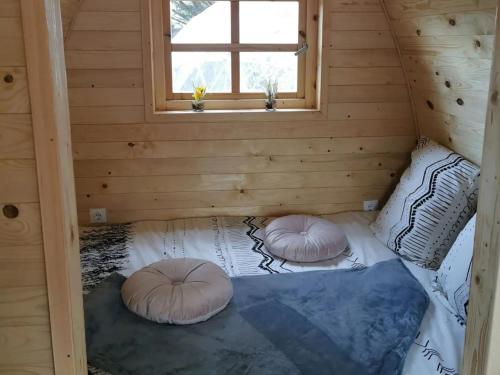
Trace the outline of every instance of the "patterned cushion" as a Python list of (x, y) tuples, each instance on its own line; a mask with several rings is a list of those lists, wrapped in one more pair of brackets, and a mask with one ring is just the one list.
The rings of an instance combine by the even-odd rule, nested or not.
[(403, 174), (399, 184), (371, 227), (376, 237), (391, 249), (405, 258), (425, 268), (437, 269), (453, 244), (457, 236), (474, 213), (477, 205), (479, 168), (459, 155), (423, 137), (413, 152), (411, 165)]
[(466, 320), (469, 295), (471, 272), (476, 216), (474, 216), (460, 233), (442, 264), (437, 273), (435, 287), (445, 296), (459, 318), (464, 322)]

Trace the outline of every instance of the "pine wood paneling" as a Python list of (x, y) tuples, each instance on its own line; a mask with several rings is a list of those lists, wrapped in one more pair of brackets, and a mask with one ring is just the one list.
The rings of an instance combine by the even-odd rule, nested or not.
[(327, 118), (311, 115), (308, 120), (293, 114), (279, 113), (265, 121), (265, 116), (234, 112), (216, 123), (207, 113), (191, 122), (167, 120), (149, 124), (145, 119), (141, 53), (137, 44), (139, 1), (85, 0), (66, 42), (66, 55), (70, 96), (73, 146), (80, 222), (88, 222), (88, 207), (107, 207), (110, 222), (220, 214), (276, 214), (290, 212), (324, 213), (361, 208), (363, 199), (383, 199), (394, 184), (415, 143), (415, 133), (407, 87), (398, 53), (379, 0), (344, 1), (330, 0), (327, 4), (325, 57), (328, 76), (325, 102)]
[(500, 126), (498, 94), (500, 87), (500, 30), (497, 25), (496, 36), (496, 46), (488, 105), (488, 111), (485, 130), (485, 138), (478, 207), (471, 281), (470, 301), (468, 309), (468, 316), (465, 343), (465, 351), (462, 372), (471, 375), (494, 375), (500, 373), (500, 359), (498, 355), (498, 347), (500, 343), (500, 189)]
[(0, 159), (33, 159), (34, 157), (31, 120), (31, 116), (26, 114), (4, 114), (0, 113), (0, 132), (2, 135), (0, 138)]
[(90, 69), (68, 69), (67, 73), (68, 87), (73, 88), (130, 88), (143, 87), (143, 75), (141, 69)]
[[(47, 298), (47, 292), (37, 176), (34, 152), (32, 123), (22, 26), (19, 0), (5, 0), (0, 2), (0, 97), (0, 340), (2, 347), (0, 354), (0, 374), (11, 375), (15, 374), (54, 375), (54, 370)], [(14, 206), (14, 210), (6, 210), (7, 205)]]
[(109, 31), (140, 31), (140, 12), (111, 12), (113, 11), (100, 12), (80, 11), (76, 16), (72, 26), (72, 30), (86, 30)]
[(440, 0), (429, 2), (415, 2), (404, 0), (385, 0), (387, 7), (402, 55), (403, 67), (410, 83), (419, 132), (432, 138), (458, 152), (477, 164), (481, 163), (483, 136), (494, 37), (496, 2), (491, 0), (474, 1), (468, 0)]
[(141, 33), (134, 31), (130, 32), (126, 31), (75, 31), (77, 30), (71, 32), (65, 44), (67, 49), (80, 50), (101, 50), (106, 51), (119, 50), (123, 51), (132, 50), (141, 50)]
[(341, 67), (348, 68), (371, 67), (400, 67), (401, 63), (397, 51), (394, 49), (367, 49), (363, 50), (330, 50), (328, 62), (330, 67), (337, 68)]
[(0, 70), (0, 77), (4, 77), (0, 82), (0, 109), (1, 113), (29, 113), (30, 109), (28, 95), (27, 79), (26, 74), (26, 69), (19, 67), (2, 67)]
[(263, 171), (267, 173), (276, 172), (315, 171), (340, 171), (377, 170), (381, 169), (400, 170), (408, 163), (407, 154), (385, 153), (387, 154), (346, 154), (274, 156), (224, 157), (186, 158), (116, 160), (75, 160), (75, 176), (81, 177), (128, 176), (153, 176), (215, 174), (246, 173), (258, 173)]
[[(387, 136), (404, 135), (413, 135), (413, 129), (406, 119), (379, 120), (369, 119), (371, 120), (323, 121), (316, 121), (305, 127), (299, 122), (247, 122), (239, 124), (231, 123), (210, 123), (192, 124), (188, 126), (184, 123), (154, 124), (119, 124), (73, 125), (72, 136), (75, 143), (88, 142), (92, 143), (125, 141), (129, 142), (138, 141), (194, 140), (281, 139), (312, 138), (344, 138), (377, 136), (384, 132)], [(391, 96), (386, 89), (382, 90), (377, 86), (343, 86), (330, 90), (336, 94), (333, 99), (340, 97), (353, 99), (355, 96), (361, 102), (371, 102), (373, 96), (367, 97), (360, 94), (363, 90), (374, 95), (385, 98)], [(399, 90), (393, 89), (401, 95), (406, 93)], [(347, 102), (340, 99), (331, 102)], [(355, 102), (355, 100), (349, 100), (348, 102)]]

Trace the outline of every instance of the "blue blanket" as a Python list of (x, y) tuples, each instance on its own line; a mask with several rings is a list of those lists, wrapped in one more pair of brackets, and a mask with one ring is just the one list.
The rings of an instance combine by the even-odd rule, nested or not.
[(400, 374), (407, 351), (416, 335), (429, 301), (426, 292), (400, 260), (390, 260), (359, 270), (318, 271), (288, 274), (242, 277), (232, 279), (234, 287), (234, 298), (226, 309), (208, 321), (190, 326), (160, 325), (140, 318), (128, 311), (121, 301), (120, 288), (125, 278), (115, 273), (85, 298), (86, 331), (88, 359), (92, 365), (116, 375), (198, 374), (202, 375), (247, 374), (252, 375), (309, 374), (370, 375)]

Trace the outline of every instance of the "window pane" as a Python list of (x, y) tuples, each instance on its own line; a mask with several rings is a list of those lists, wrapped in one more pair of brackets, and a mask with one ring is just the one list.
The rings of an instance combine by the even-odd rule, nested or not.
[(217, 92), (219, 93), (231, 91), (231, 66), (230, 53), (224, 52), (172, 52), (173, 91), (178, 93), (185, 92), (193, 92), (193, 85), (198, 85), (202, 84), (207, 86), (207, 92), (212, 93)]
[(240, 84), (242, 92), (263, 92), (267, 79), (278, 80), (278, 92), (297, 92), (297, 67), (298, 59), (293, 52), (246, 52), (240, 54), (241, 80)]
[(170, 0), (171, 28), (172, 43), (230, 43), (231, 38), (230, 15), (230, 1), (219, 1), (197, 0), (192, 1), (178, 0)]
[(298, 15), (299, 9), (297, 1), (240, 1), (240, 43), (289, 43), (293, 44), (298, 43)]

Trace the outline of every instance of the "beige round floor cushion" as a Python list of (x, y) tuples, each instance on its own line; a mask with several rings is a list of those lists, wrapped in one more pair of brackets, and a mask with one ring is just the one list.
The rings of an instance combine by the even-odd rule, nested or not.
[(315, 262), (334, 258), (348, 248), (348, 242), (346, 237), (342, 230), (335, 224), (327, 220), (316, 217), (303, 215), (291, 215), (275, 219), (265, 228), (265, 234), (264, 243), (268, 251), (277, 256), (285, 259), (297, 262)]
[(123, 284), (121, 291), (123, 301), (129, 310), (144, 318), (160, 323), (183, 324), (191, 324), (207, 320), (225, 308), (232, 297), (233, 291), (231, 281), (224, 271), (217, 265), (208, 261), (190, 258), (180, 258), (157, 262), (145, 267), (131, 275)]

